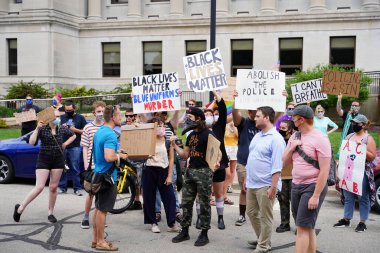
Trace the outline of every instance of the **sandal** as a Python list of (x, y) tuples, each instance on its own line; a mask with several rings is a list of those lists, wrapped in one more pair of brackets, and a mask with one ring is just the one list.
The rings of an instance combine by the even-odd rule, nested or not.
[(102, 245), (98, 244), (97, 244), (95, 248), (96, 250), (109, 251), (118, 251), (118, 247), (114, 246), (110, 243), (106, 242), (107, 243)]
[[(91, 248), (96, 248), (97, 244), (97, 242), (92, 242), (91, 244)], [(107, 244), (111, 246), (112, 246), (112, 242), (106, 241)]]
[(233, 201), (228, 198), (224, 199), (224, 204), (231, 205), (235, 204), (234, 203)]

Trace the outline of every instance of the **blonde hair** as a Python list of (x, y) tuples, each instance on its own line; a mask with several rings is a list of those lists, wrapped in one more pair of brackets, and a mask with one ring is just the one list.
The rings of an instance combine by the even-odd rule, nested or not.
[(324, 111), (325, 113), (325, 109), (319, 104), (318, 104), (315, 109), (315, 115), (319, 114), (318, 113), (318, 109), (319, 111), (320, 109)]

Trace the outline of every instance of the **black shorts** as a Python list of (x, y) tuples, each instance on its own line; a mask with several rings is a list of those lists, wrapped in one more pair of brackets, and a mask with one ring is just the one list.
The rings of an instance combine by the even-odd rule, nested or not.
[(225, 181), (226, 173), (225, 169), (224, 168), (220, 168), (214, 171), (213, 179), (213, 182), (217, 183), (219, 182), (223, 182)]
[(312, 184), (300, 185), (292, 184), (291, 195), (291, 203), (292, 211), (296, 226), (314, 229), (318, 215), (319, 211), (321, 207), (328, 190), (327, 183), (320, 195), (318, 209), (309, 210), (308, 205), (309, 200), (313, 194), (315, 189), (315, 183)]
[(112, 210), (114, 206), (117, 194), (117, 191), (115, 183), (114, 185), (110, 186), (105, 189), (103, 189), (96, 194), (95, 195), (95, 208), (103, 212), (108, 212)]
[(36, 165), (36, 169), (49, 169), (47, 170), (56, 169), (63, 169), (64, 167), (64, 159), (62, 155), (56, 156), (49, 154), (41, 154), (41, 152), (38, 156)]

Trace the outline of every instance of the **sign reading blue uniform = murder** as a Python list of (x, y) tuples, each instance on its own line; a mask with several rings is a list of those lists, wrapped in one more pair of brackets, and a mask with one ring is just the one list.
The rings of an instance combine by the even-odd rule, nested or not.
[(133, 105), (133, 111), (136, 115), (136, 113), (142, 113), (163, 111), (167, 111), (180, 110), (180, 98), (178, 72), (174, 72), (172, 73), (168, 73), (149, 75), (133, 77), (132, 81)]
[(293, 101), (297, 104), (301, 104), (309, 102), (318, 101), (327, 99), (327, 94), (321, 92), (322, 80), (323, 79), (313, 79), (315, 80), (311, 80), (293, 84), (292, 83), (291, 88), (293, 99)]
[(196, 54), (184, 57), (183, 60), (185, 70), (186, 80), (188, 88), (196, 92), (200, 92), (214, 90), (218, 90), (223, 89), (228, 87), (224, 70), (221, 54), (219, 48), (214, 48), (214, 49)]
[(276, 111), (281, 112), (285, 112), (286, 102), (286, 97), (281, 94), (285, 88), (285, 73), (276, 71), (249, 69), (237, 69), (236, 88), (238, 95), (235, 99), (235, 108), (240, 109), (256, 110), (258, 107), (265, 106), (270, 106)]

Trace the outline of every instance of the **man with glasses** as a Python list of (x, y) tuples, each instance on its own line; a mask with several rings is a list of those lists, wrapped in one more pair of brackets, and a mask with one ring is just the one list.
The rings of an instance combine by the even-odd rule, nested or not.
[(125, 113), (126, 121), (121, 124), (124, 125), (131, 125), (136, 122), (136, 120), (137, 114), (135, 114), (133, 113), (133, 109), (131, 108), (127, 108)]
[[(18, 113), (27, 112), (25, 111), (34, 110), (36, 114), (37, 113), (40, 112), (40, 108), (38, 106), (34, 105), (33, 104), (33, 98), (29, 93), (26, 97), (26, 100), (25, 105), (20, 108), (19, 107)], [(30, 121), (21, 123), (21, 134), (22, 136), (36, 129), (37, 125), (37, 121), (35, 120)]]
[(194, 99), (190, 99), (188, 102), (188, 106), (189, 108), (194, 107), (196, 107), (196, 100)]
[(357, 101), (352, 101), (350, 111), (344, 111), (342, 108), (342, 103), (341, 105), (342, 99), (342, 95), (338, 95), (338, 98), (336, 108), (338, 115), (343, 118), (343, 128), (341, 136), (341, 141), (344, 140), (347, 135), (353, 133), (352, 121), (351, 120), (355, 118), (359, 113), (360, 109), (360, 103)]
[(280, 129), (280, 125), (282, 121), (286, 120), (291, 121), (292, 119), (293, 111), (295, 107), (295, 103), (293, 102), (289, 102), (287, 106), (287, 108), (285, 114), (279, 118), (277, 120), (275, 124), (277, 131), (281, 130)]

